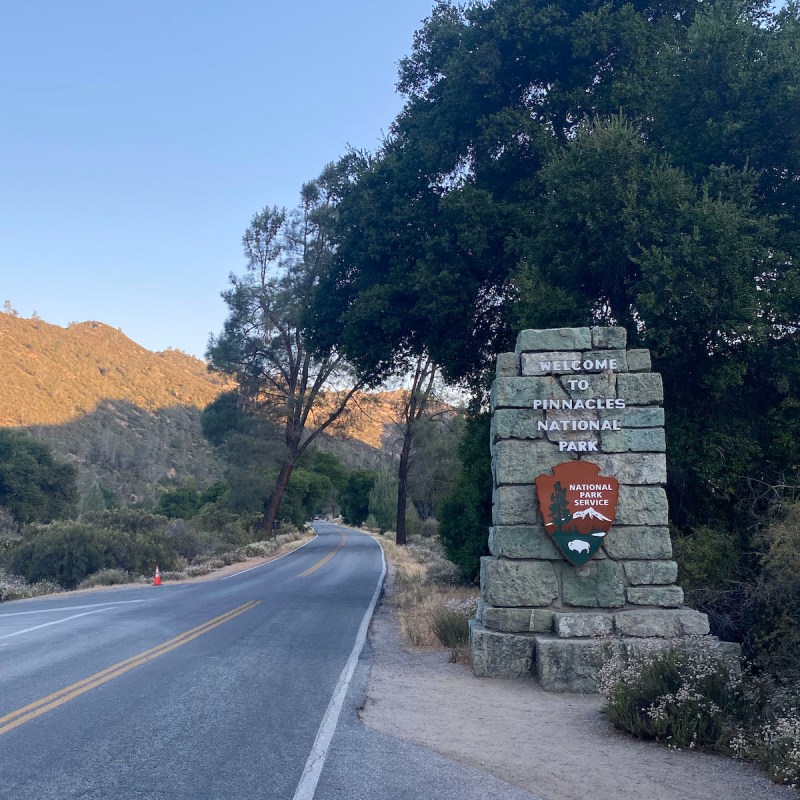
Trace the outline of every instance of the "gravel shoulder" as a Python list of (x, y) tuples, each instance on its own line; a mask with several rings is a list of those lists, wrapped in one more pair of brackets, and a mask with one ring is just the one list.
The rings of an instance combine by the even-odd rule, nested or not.
[(694, 800), (713, 797), (717, 800), (797, 800), (795, 791), (772, 783), (757, 768), (719, 756), (674, 750), (633, 739), (612, 730), (600, 712), (601, 700), (596, 696), (545, 693), (533, 681), (477, 679), (466, 666), (450, 663), (446, 652), (407, 649), (403, 644), (393, 613), (392, 572), (390, 568), (384, 597), (373, 620), (370, 637), (374, 657), (360, 719), (372, 729), (424, 746), (444, 756), (482, 770), (550, 800), (577, 800), (590, 794), (596, 800)]

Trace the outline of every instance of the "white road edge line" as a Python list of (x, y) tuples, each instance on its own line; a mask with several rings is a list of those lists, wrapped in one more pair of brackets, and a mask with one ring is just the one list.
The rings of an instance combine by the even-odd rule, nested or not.
[(217, 579), (212, 582), (219, 582), (240, 576), (250, 571), (266, 566), (275, 562), (298, 551), (318, 538), (319, 534), (315, 532), (315, 536), (295, 549), (268, 561), (226, 576)]
[(91, 611), (48, 622), (22, 630), (0, 636), (0, 640), (7, 639), (47, 627), (59, 624), (81, 617), (102, 612), (108, 610), (108, 606)]
[(382, 589), (386, 570), (386, 561), (382, 546), (375, 542), (381, 553), (382, 559), (382, 570), (373, 596), (359, 628), (353, 649), (341, 674), (318, 730), (316, 737), (299, 783), (292, 800), (313, 800), (317, 786), (338, 721), (346, 695), (367, 636), (367, 631)]
[(140, 600), (120, 601), (116, 601), (104, 603), (84, 604), (80, 605), (63, 607), (56, 607), (20, 612), (12, 612), (4, 614), (0, 614), (0, 619), (3, 618), (24, 615), (48, 613), (88, 608), (107, 607), (118, 605), (149, 602), (145, 599)]

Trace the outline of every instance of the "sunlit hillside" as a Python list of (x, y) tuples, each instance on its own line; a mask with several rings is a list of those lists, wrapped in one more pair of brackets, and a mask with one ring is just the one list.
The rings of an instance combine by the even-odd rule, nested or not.
[[(117, 329), (95, 321), (76, 323), (64, 328), (36, 319), (27, 319), (0, 312), (0, 427), (19, 426), (52, 426), (74, 421), (111, 401), (120, 401), (150, 412), (177, 406), (190, 406), (201, 409), (232, 385), (224, 377), (207, 372), (205, 363), (178, 350), (149, 351), (132, 341)], [(401, 393), (397, 392), (359, 394), (331, 433), (338, 438), (353, 439), (379, 449), (394, 422), (400, 418)]]
[[(158, 485), (168, 480), (183, 483), (191, 479), (202, 487), (223, 476), (224, 466), (217, 452), (202, 435), (200, 421), (201, 410), (232, 385), (225, 377), (208, 373), (205, 363), (176, 349), (156, 353), (139, 346), (118, 330), (99, 322), (75, 323), (65, 328), (0, 312), (0, 427), (21, 427), (48, 443), (60, 456), (78, 465), (81, 497), (96, 495), (99, 489), (114, 496), (120, 503), (150, 501), (156, 496)], [(358, 396), (335, 428), (318, 440), (318, 446), (335, 454), (350, 468), (378, 468), (388, 456), (381, 449), (396, 417), (398, 397), (392, 392)]]
[(35, 319), (26, 319), (0, 313), (0, 374), (3, 380), (0, 395), (0, 426), (23, 426), (63, 424), (93, 411), (101, 401), (123, 400), (149, 411), (180, 405), (203, 408), (226, 388), (222, 379), (207, 372), (204, 362), (178, 351), (170, 350), (158, 353), (146, 350), (115, 329), (99, 322), (81, 322), (63, 328)]
[(354, 439), (379, 449), (385, 446), (392, 436), (402, 418), (402, 409), (403, 393), (399, 391), (360, 393), (355, 396), (341, 418), (334, 423), (330, 432), (333, 436), (349, 439)]

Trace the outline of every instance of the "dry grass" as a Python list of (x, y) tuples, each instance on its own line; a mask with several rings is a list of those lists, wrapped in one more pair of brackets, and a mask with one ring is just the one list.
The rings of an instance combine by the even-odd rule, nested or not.
[(386, 557), (393, 570), (394, 578), (394, 611), (404, 639), (414, 647), (433, 649), (449, 649), (454, 662), (469, 663), (469, 647), (445, 647), (436, 632), (436, 621), (444, 610), (460, 610), (466, 617), (473, 616), (478, 593), (476, 587), (464, 584), (456, 585), (451, 582), (444, 584), (430, 577), (449, 573), (442, 563), (448, 564), (430, 540), (418, 540), (405, 547), (397, 546), (389, 536), (372, 535), (383, 546)]

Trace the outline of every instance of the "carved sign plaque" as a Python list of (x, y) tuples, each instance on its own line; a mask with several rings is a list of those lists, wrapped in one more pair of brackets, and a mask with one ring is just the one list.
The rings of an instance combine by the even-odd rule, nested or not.
[(600, 476), (600, 466), (587, 461), (571, 461), (554, 466), (551, 475), (543, 474), (536, 477), (536, 489), (539, 506), (547, 531), (566, 559), (573, 564), (579, 566), (585, 564), (600, 547), (614, 520), (618, 496), (618, 482), (617, 478)]

